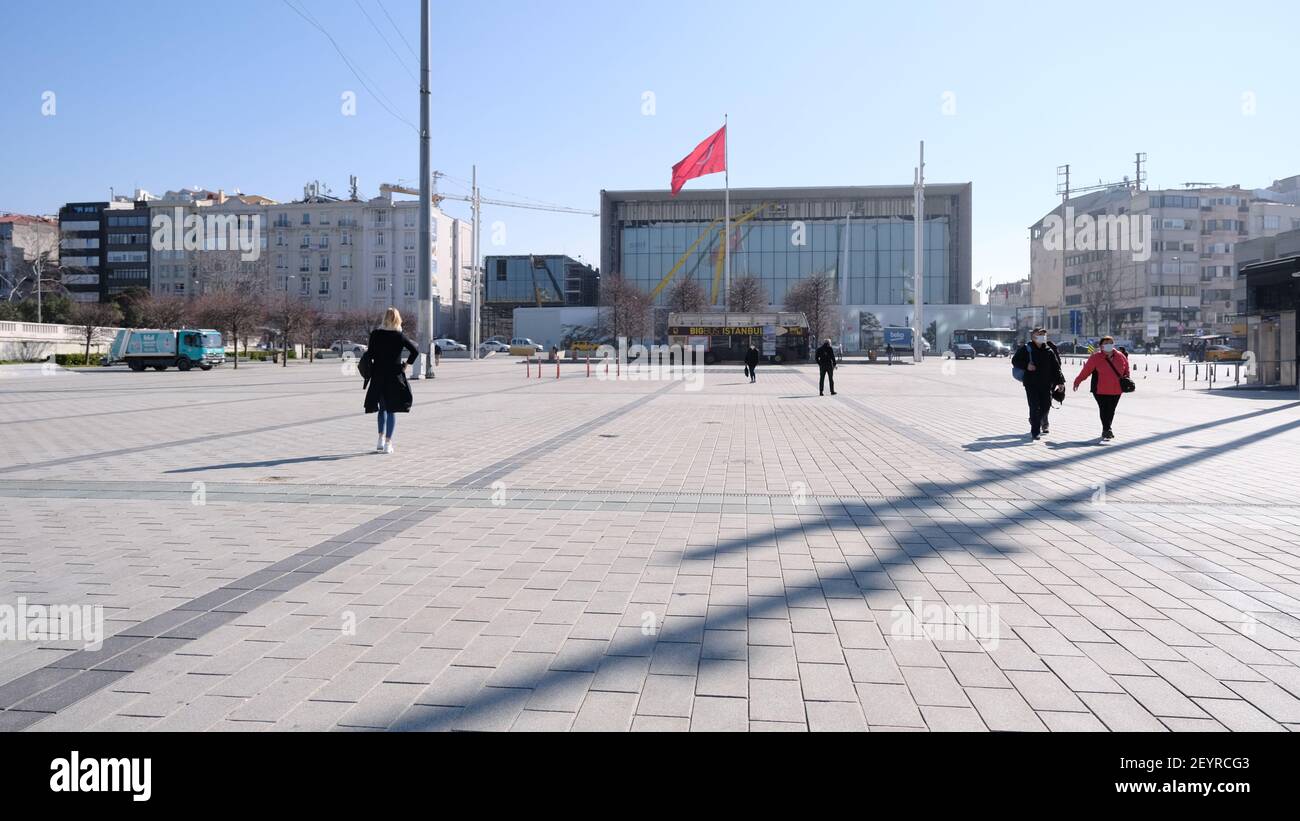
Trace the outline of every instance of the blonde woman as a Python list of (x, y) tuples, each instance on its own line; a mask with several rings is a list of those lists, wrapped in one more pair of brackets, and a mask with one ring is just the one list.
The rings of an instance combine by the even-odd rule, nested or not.
[[(390, 454), (394, 451), (392, 442), (396, 413), (408, 413), (414, 401), (406, 375), (406, 368), (417, 360), (418, 348), (402, 331), (402, 318), (397, 308), (391, 307), (385, 312), (381, 326), (370, 333), (368, 348), (360, 364), (360, 370), (366, 380), (365, 413), (378, 413), (378, 440), (375, 451)], [(403, 362), (403, 350), (409, 353)]]

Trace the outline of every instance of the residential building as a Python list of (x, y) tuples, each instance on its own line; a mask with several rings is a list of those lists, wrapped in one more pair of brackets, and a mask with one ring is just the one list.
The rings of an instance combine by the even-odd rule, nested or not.
[[(267, 207), (276, 201), (261, 196), (193, 188), (167, 192), (160, 198), (150, 201), (152, 251), (150, 260), (151, 290), (155, 295), (198, 296), (215, 286), (218, 280), (232, 280), (263, 289), (270, 287), (270, 268), (268, 262)], [(198, 228), (198, 236), (192, 235), (193, 226)]]
[(1300, 206), (1279, 200), (1287, 196), (1281, 190), (1263, 197), (1235, 186), (1205, 186), (1166, 190), (1141, 190), (1126, 184), (1073, 197), (1030, 226), (1030, 305), (1042, 307), (1049, 327), (1064, 337), (1091, 337), (1107, 333), (1175, 348), (1181, 335), (1196, 332), (1231, 333), (1239, 312), (1235, 294), (1234, 246), (1239, 242), (1258, 236), (1269, 236), (1300, 225)]
[(14, 214), (0, 214), (0, 300), (8, 299), (12, 296), (21, 297), (35, 290), (36, 284), (31, 264), (39, 258), (51, 274), (56, 273), (59, 265), (59, 230), (57, 220), (45, 217)]

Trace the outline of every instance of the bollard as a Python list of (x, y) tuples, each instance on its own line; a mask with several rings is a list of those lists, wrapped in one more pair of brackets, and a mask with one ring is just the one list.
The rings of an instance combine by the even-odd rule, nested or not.
[(560, 379), (560, 361), (557, 356), (556, 363), (556, 379)]
[(589, 354), (586, 358), (586, 369), (588, 379), (591, 375), (591, 370), (590, 357)]
[(530, 378), (531, 374), (531, 359), (526, 358), (525, 362), (526, 366), (526, 379)]

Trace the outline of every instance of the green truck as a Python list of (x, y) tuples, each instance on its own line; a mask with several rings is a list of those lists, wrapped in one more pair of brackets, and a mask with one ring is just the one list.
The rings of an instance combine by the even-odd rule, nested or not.
[(196, 367), (206, 371), (225, 362), (225, 349), (222, 335), (216, 330), (206, 329), (157, 330), (153, 329), (122, 329), (117, 334), (104, 360), (103, 365), (126, 363), (132, 371), (140, 372), (149, 367), (161, 372), (173, 366), (184, 372)]

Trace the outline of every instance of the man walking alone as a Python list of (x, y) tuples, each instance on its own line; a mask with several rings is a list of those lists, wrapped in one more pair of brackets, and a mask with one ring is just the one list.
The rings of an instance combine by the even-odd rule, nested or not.
[(1036, 327), (1031, 334), (1031, 341), (1019, 349), (1013, 357), (1012, 366), (1023, 372), (1023, 384), (1029, 409), (1029, 418), (1032, 439), (1039, 440), (1043, 434), (1049, 433), (1049, 420), (1053, 389), (1065, 384), (1059, 352), (1054, 344), (1048, 341), (1047, 330)]
[(819, 395), (825, 396), (825, 383), (829, 376), (831, 394), (836, 395), (833, 372), (836, 366), (835, 355), (830, 339), (826, 338), (821, 346), (816, 350), (815, 359), (819, 368)]
[(752, 343), (745, 355), (745, 360), (746, 372), (750, 379), (751, 384), (756, 382), (756, 369), (760, 359), (759, 351)]

